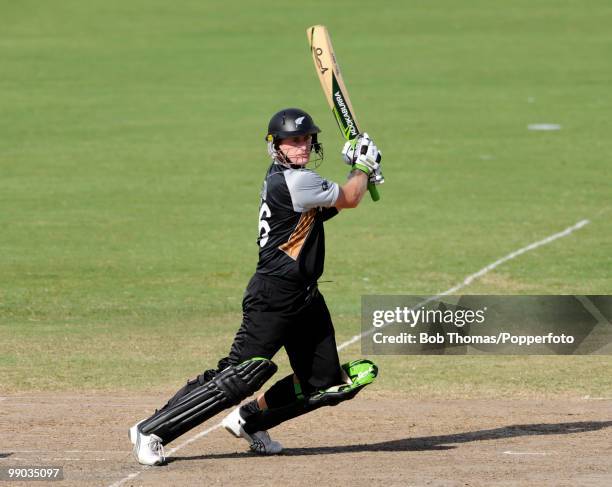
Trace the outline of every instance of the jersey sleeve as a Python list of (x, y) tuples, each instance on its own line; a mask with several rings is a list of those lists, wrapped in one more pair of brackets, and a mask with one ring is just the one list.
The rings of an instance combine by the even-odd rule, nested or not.
[(329, 181), (323, 178), (315, 172), (307, 169), (292, 169), (284, 172), (287, 185), (292, 201), (294, 211), (299, 212), (303, 212), (309, 209), (320, 207), (331, 207), (335, 204), (339, 194), (340, 189), (337, 183)]

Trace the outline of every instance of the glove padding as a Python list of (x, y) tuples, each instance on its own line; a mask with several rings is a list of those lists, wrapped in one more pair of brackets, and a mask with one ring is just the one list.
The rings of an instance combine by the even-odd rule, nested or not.
[(384, 177), (381, 171), (380, 164), (379, 167), (368, 176), (368, 180), (369, 184), (379, 185), (384, 183), (385, 181)]
[(364, 133), (351, 141), (346, 142), (342, 150), (343, 161), (348, 164), (364, 172), (369, 176), (379, 170), (382, 154), (367, 133)]

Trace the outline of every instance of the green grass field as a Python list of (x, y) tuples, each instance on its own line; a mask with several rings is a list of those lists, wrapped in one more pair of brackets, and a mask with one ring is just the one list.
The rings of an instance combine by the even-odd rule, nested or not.
[[(240, 320), (242, 292), (256, 264), (258, 191), (268, 160), (263, 138), (270, 115), (284, 106), (299, 106), (311, 112), (322, 129), (327, 161), (318, 170), (332, 180), (343, 181), (347, 171), (339, 156), (342, 141), (320, 89), (308, 50), (305, 28), (323, 22), (330, 30), (358, 118), (384, 152), (385, 183), (380, 203), (365, 202), (358, 210), (345, 212), (327, 225), (327, 264), (321, 285), (335, 320), (339, 342), (359, 332), (359, 305), (361, 294), (435, 294), (508, 253), (587, 218), (592, 223), (576, 233), (513, 260), (462, 291), (487, 294), (612, 294), (611, 211), (612, 4), (608, 1), (422, 2), (315, 2), (288, 6), (286, 2), (253, 2), (69, 1), (53, 2), (0, 0), (0, 378), (1, 393), (47, 390), (157, 390), (171, 388), (216, 362), (227, 350)], [(382, 357), (379, 390), (419, 395), (611, 394), (611, 357)], [(534, 132), (526, 129), (530, 123), (560, 123), (560, 132)], [(361, 355), (355, 344), (341, 354), (348, 359)]]

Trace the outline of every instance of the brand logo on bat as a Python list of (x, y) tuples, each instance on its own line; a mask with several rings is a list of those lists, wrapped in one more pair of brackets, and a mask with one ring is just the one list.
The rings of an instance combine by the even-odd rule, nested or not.
[(335, 102), (346, 124), (346, 129), (353, 137), (359, 135), (355, 127), (354, 122), (352, 116), (349, 111), (344, 100), (342, 93), (339, 90), (334, 93)]
[(317, 65), (321, 74), (325, 74), (325, 73), (329, 68), (324, 67), (322, 61), (320, 57), (323, 53), (323, 51), (321, 48), (317, 48), (313, 47), (313, 52), (314, 52)]

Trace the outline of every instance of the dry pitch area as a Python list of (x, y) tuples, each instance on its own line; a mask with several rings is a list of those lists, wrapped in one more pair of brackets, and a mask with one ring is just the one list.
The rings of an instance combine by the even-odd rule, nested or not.
[[(217, 428), (175, 452), (166, 467), (142, 467), (133, 460), (126, 433), (127, 427), (162, 403), (166, 396), (120, 395), (100, 394), (83, 396), (38, 394), (11, 396), (0, 401), (1, 412), (0, 466), (31, 465), (63, 465), (66, 480), (51, 484), (56, 486), (179, 485), (307, 485), (315, 482), (324, 485), (412, 485), (473, 486), (484, 485), (523, 486), (527, 485), (612, 486), (612, 398), (535, 399), (421, 400), (389, 396), (379, 398), (374, 391), (366, 391), (357, 399), (334, 408), (322, 409), (279, 427), (274, 435), (286, 448), (283, 456), (259, 457), (245, 451), (246, 442), (231, 437), (223, 428)], [(211, 421), (170, 445), (168, 450), (219, 422)]]

